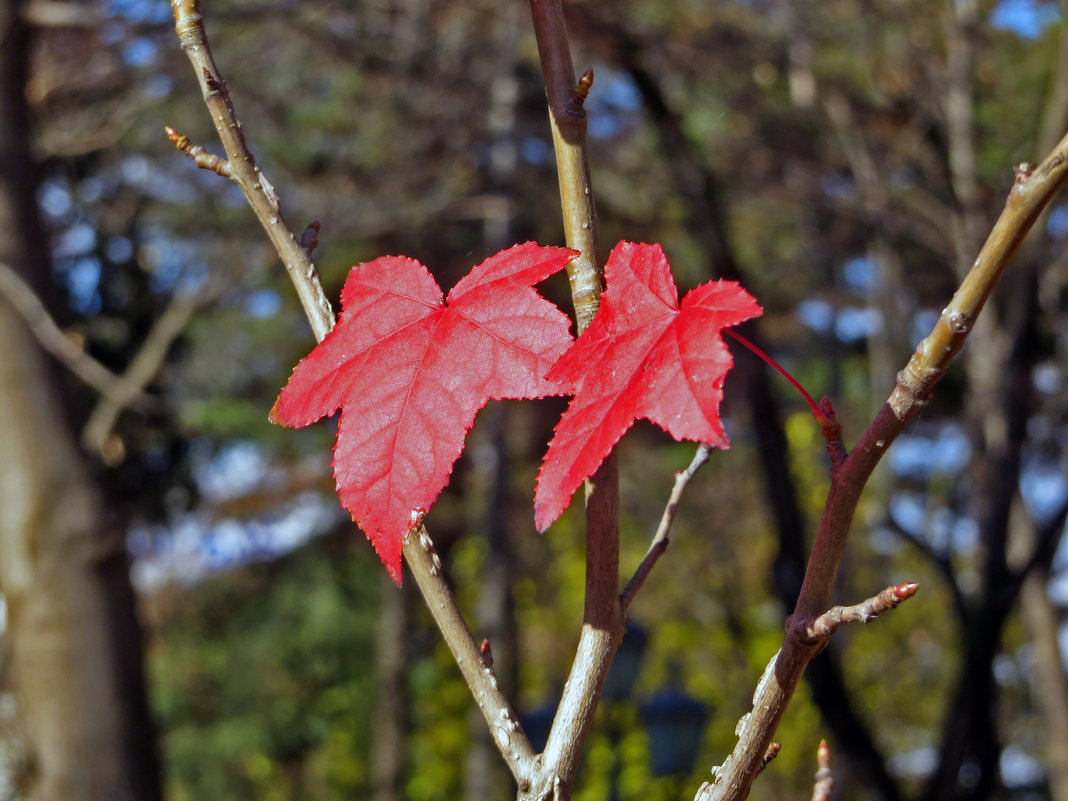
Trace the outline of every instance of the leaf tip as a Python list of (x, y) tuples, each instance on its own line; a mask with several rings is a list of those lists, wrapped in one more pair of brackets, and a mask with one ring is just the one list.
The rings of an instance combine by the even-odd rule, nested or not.
[(279, 396), (274, 403), (271, 408), (268, 415), (269, 422), (278, 425), (285, 426), (286, 424), (281, 412), (280, 407), (281, 396)]

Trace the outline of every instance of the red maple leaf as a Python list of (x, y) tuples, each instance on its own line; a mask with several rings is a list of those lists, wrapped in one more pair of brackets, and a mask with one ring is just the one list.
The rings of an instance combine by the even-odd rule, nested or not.
[(612, 251), (605, 268), (606, 287), (597, 316), (546, 377), (572, 386), (575, 396), (558, 424), (539, 473), (535, 501), (535, 523), (542, 532), (557, 519), (582, 481), (591, 475), (637, 418), (648, 419), (679, 440), (693, 440), (725, 448), (730, 446), (719, 417), (724, 377), (733, 363), (719, 331), (762, 313), (756, 301), (735, 282), (721, 281), (700, 285), (687, 294), (680, 307), (669, 265), (660, 246), (622, 242)]
[(568, 318), (531, 287), (562, 268), (577, 254), (573, 251), (527, 243), (498, 253), (477, 266), (452, 289), (444, 306), (440, 289), (423, 264), (405, 257), (384, 257), (352, 268), (341, 295), (342, 311), (337, 326), (297, 367), (271, 410), (271, 421), (299, 428), (342, 408), (333, 460), (334, 476), (342, 503), (366, 534), (395, 582), (400, 583), (401, 549), (415, 517), (429, 508), (444, 488), (478, 410), (491, 399), (532, 398), (561, 393), (565, 389), (543, 377), (572, 341)]

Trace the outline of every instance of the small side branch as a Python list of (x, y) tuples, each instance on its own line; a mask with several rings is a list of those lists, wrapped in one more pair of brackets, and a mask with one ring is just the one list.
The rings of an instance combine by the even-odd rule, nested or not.
[(35, 293), (12, 268), (0, 262), (0, 293), (23, 319), (40, 345), (59, 360), (75, 375), (102, 395), (121, 408), (130, 407), (142, 412), (148, 412), (159, 408), (159, 400), (143, 392), (141, 387), (114, 373), (87, 353), (82, 345), (60, 329)]
[(174, 143), (177, 149), (190, 157), (199, 168), (210, 170), (221, 176), (229, 179), (233, 178), (232, 170), (228, 160), (212, 154), (203, 147), (195, 144), (187, 137), (169, 126), (165, 126), (165, 132), (169, 140)]
[(655, 565), (669, 545), (669, 536), (683, 493), (698, 469), (708, 461), (712, 447), (702, 443), (698, 448), (694, 458), (686, 469), (676, 474), (674, 485), (667, 504), (664, 510), (657, 530), (644, 558), (621, 594), (620, 601), (623, 612), (625, 613)]
[[(159, 372), (174, 341), (179, 337), (194, 313), (203, 303), (210, 292), (201, 291), (188, 294), (179, 294), (174, 296), (166, 309), (154, 322), (140, 347), (124, 372), (122, 378), (129, 391), (142, 390)], [(105, 396), (98, 401), (82, 431), (82, 443), (89, 450), (100, 454), (107, 463), (118, 457), (110, 445), (112, 431), (125, 404), (126, 390), (121, 390), (120, 398)]]
[(426, 528), (420, 524), (408, 534), (403, 551), (405, 560), (445, 641), (450, 649), (486, 721), (493, 739), (509, 767), (521, 791), (529, 787), (534, 768), (534, 752), (511, 704), (500, 688), (490, 659), (476, 643), (456, 604), (450, 589), (442, 574), (441, 563)]
[(833, 775), (831, 769), (830, 749), (826, 741), (821, 739), (817, 752), (817, 759), (818, 769), (815, 775), (815, 782), (813, 790), (812, 801), (830, 801), (834, 785)]
[[(826, 609), (859, 499), (870, 475), (894, 440), (927, 402), (930, 394), (961, 347), (1006, 267), (1037, 218), (1068, 178), (1068, 136), (1037, 167), (1021, 166), (1002, 213), (970, 269), (934, 327), (899, 374), (897, 387), (841, 465), (831, 473), (831, 485), (795, 612), (799, 620), (817, 617)], [(758, 686), (751, 718), (740, 733), (735, 749), (718, 772), (718, 782), (704, 785), (698, 793), (698, 799), (744, 799), (748, 794), (762, 758), (809, 661), (820, 651), (820, 645), (805, 642), (790, 628), (778, 655)]]
[(321, 341), (333, 327), (334, 317), (332, 308), (324, 293), (314, 264), (307, 249), (303, 248), (283, 219), (278, 198), (273, 187), (257, 166), (245, 139), (243, 129), (220, 71), (214, 62), (201, 15), (199, 0), (171, 0), (178, 38), (197, 75), (204, 99), (227, 156), (226, 160), (209, 154), (172, 129), (168, 129), (168, 136), (199, 165), (232, 180), (239, 186), (284, 264), (297, 293), (317, 341)]
[(760, 768), (760, 772), (763, 772), (779, 754), (782, 747), (780, 743), (772, 742), (765, 752)]
[(876, 619), (881, 613), (894, 608), (914, 595), (918, 588), (918, 583), (905, 583), (897, 585), (891, 585), (876, 595), (858, 604), (846, 607), (836, 606), (819, 616), (805, 620), (793, 620), (789, 625), (796, 628), (802, 640), (813, 643), (828, 639), (833, 633), (846, 624), (858, 622), (869, 623)]

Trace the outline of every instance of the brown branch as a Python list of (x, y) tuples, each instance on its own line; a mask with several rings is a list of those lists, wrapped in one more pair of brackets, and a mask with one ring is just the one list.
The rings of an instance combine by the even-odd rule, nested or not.
[(675, 482), (667, 504), (664, 510), (657, 530), (644, 558), (628, 583), (620, 597), (620, 605), (625, 613), (656, 563), (666, 550), (669, 544), (669, 535), (684, 491), (699, 468), (708, 461), (712, 448), (706, 444), (701, 444), (689, 466), (683, 471), (676, 473)]
[(593, 82), (592, 69), (584, 74), (582, 83), (576, 82), (567, 33), (560, 0), (530, 0), (535, 32), (545, 81), (550, 124), (556, 158), (566, 245), (582, 253), (567, 267), (579, 330), (584, 330), (596, 313), (602, 288), (602, 267), (599, 255), (598, 222), (586, 149), (587, 118), (582, 103)]
[(71, 372), (106, 398), (123, 408), (128, 407), (147, 413), (160, 407), (159, 400), (143, 392), (143, 386), (129, 381), (126, 377), (117, 375), (87, 353), (82, 344), (66, 334), (61, 330), (32, 289), (7, 265), (0, 262), (0, 293), (23, 319), (40, 345), (65, 365)]
[[(200, 0), (171, 0), (178, 38), (198, 77), (204, 99), (228, 159), (228, 165), (224, 173), (240, 187), (253, 211), (285, 265), (317, 340), (321, 341), (332, 328), (334, 321), (333, 311), (322, 289), (315, 266), (283, 219), (275, 190), (258, 168), (245, 140), (242, 126), (237, 116), (224, 80), (213, 59), (200, 12)], [(210, 158), (202, 155), (197, 165), (207, 166)]]
[(232, 179), (232, 169), (229, 161), (211, 153), (201, 146), (193, 144), (187, 136), (166, 125), (165, 132), (168, 138), (179, 150), (192, 159), (199, 168), (212, 171), (224, 178)]
[[(568, 798), (611, 660), (622, 640), (624, 621), (619, 592), (618, 475), (615, 453), (609, 455), (586, 485), (586, 566), (584, 619), (576, 654), (548, 739), (539, 775), (529, 794), (530, 798)], [(586, 147), (587, 118), (583, 103), (594, 81), (591, 69), (576, 83), (561, 0), (529, 0), (545, 83), (549, 115), (556, 159), (566, 245), (581, 252), (568, 268), (578, 330), (581, 334), (596, 314), (602, 288), (602, 267), (599, 254), (598, 223)]]
[(826, 740), (821, 740), (817, 752), (817, 759), (818, 769), (815, 775), (815, 782), (811, 801), (830, 801), (834, 785), (834, 781), (831, 766), (830, 750)]
[(858, 622), (863, 623), (872, 622), (882, 613), (896, 607), (913, 596), (919, 587), (915, 582), (896, 585), (891, 585), (876, 595), (859, 604), (846, 607), (836, 606), (816, 618), (787, 623), (791, 626), (796, 624), (801, 630), (800, 636), (806, 641), (814, 643), (829, 639), (833, 633), (846, 624)]
[[(204, 97), (229, 159), (229, 169), (222, 172), (205, 162), (205, 166), (230, 177), (242, 190), (288, 270), (317, 340), (321, 342), (333, 327), (333, 313), (323, 291), (309, 254), (314, 245), (308, 232), (299, 243), (281, 218), (278, 200), (273, 188), (255, 165), (224, 82), (212, 59), (197, 0), (172, 0), (179, 40), (199, 77)], [(489, 726), (493, 737), (521, 789), (529, 787), (534, 756), (515, 714), (499, 687), (491, 667), (485, 664), (442, 574), (440, 561), (421, 522), (406, 541), (403, 553), (410, 569)], [(318, 230), (314, 222), (309, 228), (317, 235)]]
[(113, 429), (123, 408), (127, 405), (123, 400), (134, 389), (143, 390), (159, 371), (173, 343), (182, 332), (194, 312), (204, 301), (205, 292), (196, 292), (189, 294), (176, 294), (162, 314), (156, 319), (146, 337), (121, 377), (129, 390), (121, 389), (118, 397), (106, 396), (98, 401), (82, 431), (82, 443), (87, 449), (100, 454), (108, 461), (107, 446)]
[(821, 647), (805, 641), (802, 621), (823, 614), (828, 601), (860, 495), (876, 465), (905, 426), (924, 407), (931, 391), (958, 352), (1006, 266), (1034, 222), (1068, 177), (1068, 137), (1036, 168), (1020, 169), (1003, 211), (973, 265), (931, 332), (919, 345), (905, 368), (899, 374), (897, 387), (839, 469), (832, 473), (830, 490), (793, 619), (781, 649), (769, 665), (754, 695), (754, 711), (740, 724), (738, 745), (717, 773), (717, 782), (703, 785), (695, 797), (701, 801), (746, 798), (760, 762), (808, 662)]
[(773, 741), (767, 748), (760, 766), (759, 772), (763, 772), (779, 754), (781, 750), (781, 744)]
[(486, 659), (471, 633), (442, 574), (440, 559), (424, 526), (420, 523), (407, 536), (403, 551), (404, 557), (431, 612), (486, 721), (493, 739), (509, 767), (521, 792), (529, 788), (535, 771), (535, 754), (513, 708), (501, 689), (490, 660)]

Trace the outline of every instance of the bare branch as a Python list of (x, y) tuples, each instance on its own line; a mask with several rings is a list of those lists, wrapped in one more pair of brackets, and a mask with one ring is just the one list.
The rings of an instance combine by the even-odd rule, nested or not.
[(38, 297), (13, 269), (6, 264), (0, 263), (0, 294), (6, 298), (14, 310), (22, 317), (41, 346), (58, 359), (76, 376), (121, 408), (130, 407), (142, 412), (148, 412), (159, 408), (159, 400), (143, 392), (143, 384), (139, 385), (117, 375), (87, 353), (81, 343), (63, 332), (51, 317)]
[[(239, 185), (286, 266), (317, 340), (321, 342), (333, 327), (333, 314), (309, 256), (319, 229), (313, 222), (299, 243), (280, 217), (278, 200), (273, 188), (255, 165), (224, 83), (212, 59), (197, 0), (172, 0), (179, 39), (202, 82), (202, 91), (229, 159), (229, 177)], [(407, 539), (404, 548), (405, 559), (488, 724), (494, 740), (512, 771), (521, 790), (529, 787), (534, 766), (532, 749), (509, 702), (499, 687), (491, 666), (485, 663), (442, 575), (440, 561), (425, 529), (420, 523)]]
[(706, 444), (701, 444), (689, 466), (683, 471), (676, 473), (675, 482), (654, 537), (645, 556), (621, 595), (620, 602), (623, 612), (625, 613), (656, 563), (669, 546), (669, 534), (683, 494), (690, 481), (700, 467), (708, 461), (712, 448)]
[(454, 657), (486, 721), (493, 739), (509, 767), (521, 791), (529, 787), (535, 768), (533, 750), (513, 708), (500, 688), (490, 659), (486, 659), (460, 612), (441, 570), (441, 563), (425, 527), (420, 523), (406, 538), (403, 554), (430, 611)]
[[(176, 294), (162, 314), (156, 319), (140, 347), (123, 374), (122, 379), (130, 389), (143, 389), (158, 373), (172, 344), (182, 332), (195, 311), (203, 302), (207, 292), (195, 292), (190, 294)], [(109, 461), (105, 451), (113, 429), (121, 411), (127, 404), (122, 401), (128, 392), (120, 391), (119, 397), (106, 396), (96, 404), (82, 432), (82, 443), (86, 448), (99, 454)]]
[[(856, 622), (865, 623), (872, 622), (882, 613), (896, 607), (913, 596), (918, 588), (918, 583), (906, 583), (887, 587), (876, 595), (859, 604), (846, 607), (836, 606), (816, 618), (805, 621), (796, 621), (796, 625), (801, 627), (801, 636), (810, 643), (828, 639), (838, 629), (847, 624)], [(787, 625), (794, 626), (792, 622)]]
[(746, 798), (769, 743), (805, 668), (821, 646), (806, 642), (800, 623), (825, 611), (860, 495), (876, 465), (905, 426), (924, 407), (931, 392), (960, 348), (1005, 268), (1037, 218), (1068, 177), (1068, 137), (1064, 138), (1050, 155), (1036, 168), (1021, 164), (1004, 209), (972, 267), (930, 333), (917, 348), (906, 367), (899, 373), (897, 387), (839, 469), (832, 472), (831, 486), (795, 613), (782, 647), (763, 676), (754, 697), (754, 710), (739, 728), (739, 742), (718, 773), (716, 784), (704, 784), (697, 794), (698, 800)]
[(194, 144), (185, 135), (166, 125), (165, 132), (169, 140), (175, 144), (176, 148), (192, 159), (199, 168), (210, 170), (221, 176), (229, 179), (233, 178), (230, 162), (207, 151), (204, 147)]
[[(609, 455), (586, 485), (586, 564), (584, 617), (578, 648), (548, 739), (537, 781), (530, 791), (530, 797), (569, 796), (609, 666), (623, 636), (624, 620), (619, 594), (618, 475), (615, 453)], [(545, 83), (556, 160), (566, 244), (581, 253), (568, 268), (579, 333), (589, 325), (598, 309), (602, 287), (602, 266), (599, 255), (598, 224), (586, 147), (587, 118), (583, 105), (594, 80), (590, 69), (576, 83), (561, 0), (529, 0)]]
[[(321, 341), (334, 326), (334, 314), (320, 284), (317, 271), (307, 252), (302, 248), (283, 219), (275, 190), (258, 168), (245, 140), (242, 126), (237, 116), (224, 80), (213, 59), (200, 12), (200, 0), (171, 0), (178, 38), (198, 77), (204, 99), (228, 158), (228, 167), (211, 166), (207, 167), (230, 177), (239, 186), (286, 267), (317, 340)], [(198, 166), (208, 166), (213, 157), (199, 153)]]
[(831, 769), (830, 750), (826, 740), (821, 740), (817, 752), (818, 769), (815, 775), (815, 782), (811, 801), (830, 801), (834, 785), (833, 775)]

